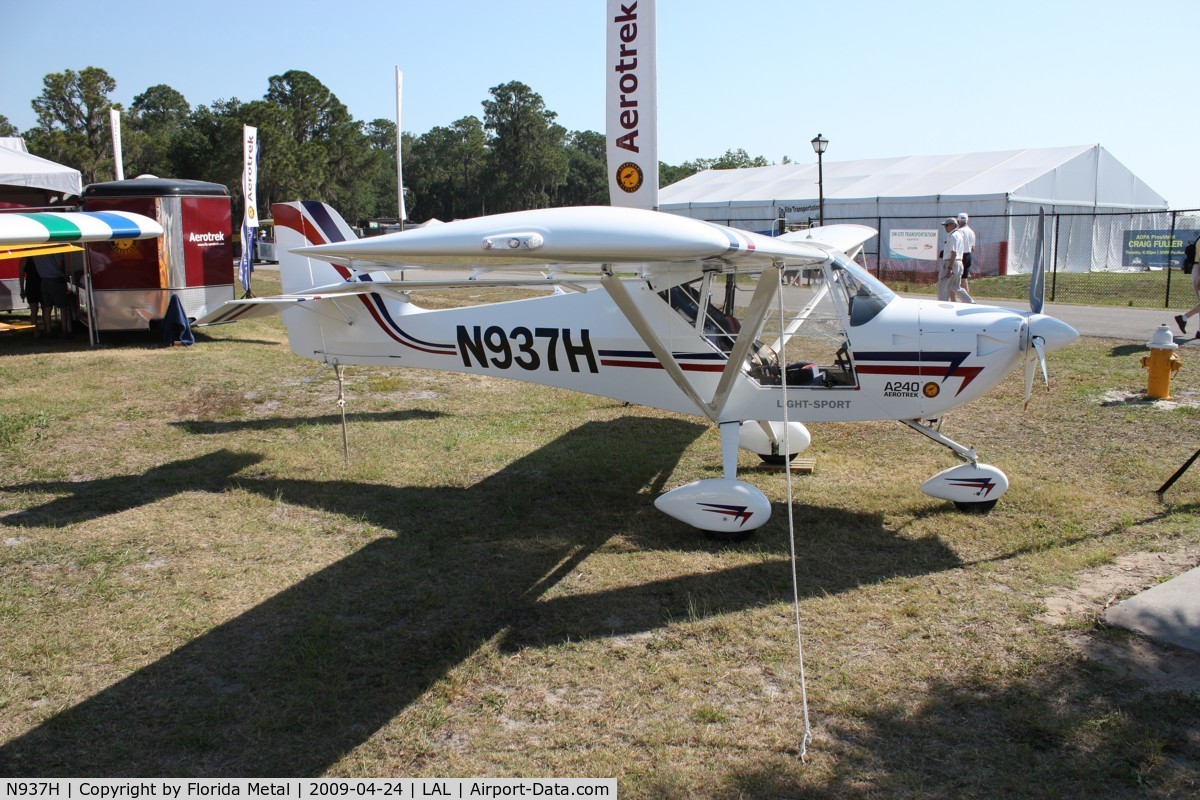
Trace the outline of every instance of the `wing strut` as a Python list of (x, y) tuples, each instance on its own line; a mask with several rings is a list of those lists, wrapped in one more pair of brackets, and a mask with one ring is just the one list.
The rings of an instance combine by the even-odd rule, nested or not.
[(639, 309), (621, 280), (611, 273), (611, 269), (607, 265), (601, 282), (615, 303), (675, 383), (703, 414), (714, 422), (718, 422), (733, 386), (755, 340), (756, 334), (769, 311), (780, 285), (778, 274), (774, 280), (766, 279), (765, 272), (759, 281), (733, 348), (729, 355), (711, 402), (703, 400), (692, 385), (668, 347), (659, 338)]
[(717, 417), (714, 407), (702, 400), (690, 383), (668, 347), (662, 342), (644, 317), (621, 280), (612, 273), (610, 265), (605, 265), (605, 271), (601, 283), (620, 310), (655, 356), (673, 381), (696, 406), (704, 416), (716, 423)]
[[(749, 351), (779, 289), (780, 281), (777, 273), (771, 281), (765, 271), (760, 277), (749, 307), (742, 321), (742, 326), (733, 348), (730, 353), (713, 398), (712, 407), (716, 415), (720, 416), (727, 402), (729, 393), (737, 376), (741, 371)], [(781, 265), (776, 264), (777, 272)]]

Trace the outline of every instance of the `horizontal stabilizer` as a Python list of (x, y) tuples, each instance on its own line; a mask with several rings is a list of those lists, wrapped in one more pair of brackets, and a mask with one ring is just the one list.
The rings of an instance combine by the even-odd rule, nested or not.
[(262, 298), (249, 298), (241, 300), (228, 301), (218, 308), (193, 323), (194, 327), (226, 323), (258, 317), (263, 317), (278, 313), (281, 309), (318, 298), (298, 296), (277, 296)]

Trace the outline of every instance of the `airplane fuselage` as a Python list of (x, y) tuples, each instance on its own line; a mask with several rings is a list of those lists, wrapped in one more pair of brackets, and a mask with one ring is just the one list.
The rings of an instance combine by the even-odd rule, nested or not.
[[(292, 336), (293, 349), (301, 356), (331, 363), (398, 366), (495, 376), (552, 386), (683, 413), (696, 413), (695, 404), (682, 394), (662, 364), (604, 290), (595, 289), (457, 309), (426, 310), (404, 296), (358, 295), (336, 301), (346, 315), (322, 314), (319, 336)], [(728, 419), (783, 420), (806, 422), (933, 418), (990, 390), (1015, 366), (1021, 356), (1022, 329), (1029, 316), (1009, 309), (894, 297), (868, 322), (843, 328), (850, 371), (846, 382), (787, 386), (763, 384), (744, 369), (737, 375), (721, 416)], [(625, 286), (700, 396), (712, 396), (728, 358), (719, 346), (676, 313), (645, 280), (624, 279)], [(792, 340), (784, 361), (803, 361), (802, 343)], [(312, 312), (297, 307), (285, 311), (285, 322)]]

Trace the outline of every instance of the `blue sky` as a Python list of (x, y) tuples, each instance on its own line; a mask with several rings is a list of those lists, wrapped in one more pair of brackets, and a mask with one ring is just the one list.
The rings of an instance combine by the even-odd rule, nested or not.
[[(1177, 208), (1200, 208), (1200, 95), (1197, 47), (1200, 7), (1189, 0), (1062, 2), (1056, 0), (946, 3), (923, 2), (764, 0), (658, 0), (660, 159), (673, 164), (738, 148), (772, 161), (813, 159), (809, 140), (821, 132), (830, 140), (827, 161), (1099, 143)], [(393, 68), (405, 71), (403, 129), (419, 134), (469, 115), (480, 116), (489, 88), (515, 79), (530, 85), (569, 130), (604, 130), (604, 0), (340, 0), (336, 2), (259, 0), (245, 25), (238, 24), (239, 4), (222, 0), (192, 4), (122, 0), (53, 6), (0, 0), (0, 15), (7, 35), (0, 51), (0, 112), (22, 130), (36, 123), (31, 105), (48, 73), (97, 65), (118, 81), (113, 99), (125, 105), (151, 85), (164, 83), (182, 92), (193, 106), (233, 97), (246, 101), (263, 97), (268, 77), (294, 68), (310, 72), (331, 89), (357, 119), (394, 118)], [(74, 17), (80, 24), (52, 36), (44, 31)]]

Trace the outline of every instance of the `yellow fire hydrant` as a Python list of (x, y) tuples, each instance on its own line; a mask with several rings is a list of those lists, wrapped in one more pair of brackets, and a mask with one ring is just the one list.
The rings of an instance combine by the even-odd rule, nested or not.
[(1141, 357), (1141, 365), (1148, 370), (1147, 396), (1152, 399), (1170, 400), (1170, 383), (1173, 373), (1181, 369), (1181, 360), (1175, 351), (1179, 348), (1165, 323), (1155, 331), (1147, 345), (1150, 349), (1150, 355)]

